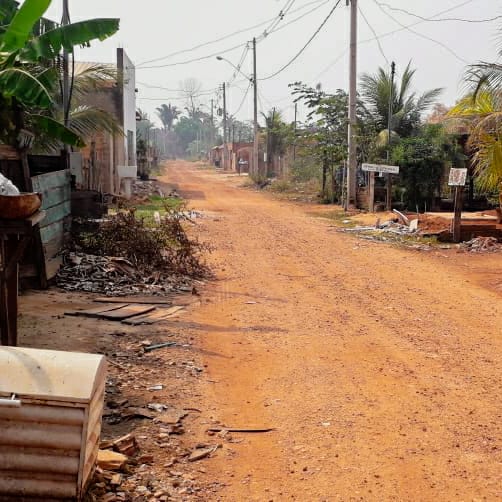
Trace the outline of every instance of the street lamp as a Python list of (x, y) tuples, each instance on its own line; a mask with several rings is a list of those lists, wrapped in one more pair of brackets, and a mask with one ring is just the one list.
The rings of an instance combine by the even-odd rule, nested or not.
[(251, 82), (253, 82), (253, 77), (249, 76), (242, 72), (240, 68), (235, 65), (229, 60), (221, 56), (216, 56), (216, 59), (219, 61), (224, 61), (233, 67), (234, 69), (248, 80)]
[(224, 61), (231, 65), (234, 69), (248, 80), (250, 81), (253, 86), (254, 92), (254, 130), (253, 153), (253, 161), (254, 171), (257, 176), (259, 173), (259, 162), (258, 157), (259, 153), (258, 124), (258, 95), (257, 82), (256, 59), (256, 39), (253, 39), (253, 76), (249, 76), (242, 72), (240, 68), (227, 59), (221, 56), (216, 56), (217, 61)]

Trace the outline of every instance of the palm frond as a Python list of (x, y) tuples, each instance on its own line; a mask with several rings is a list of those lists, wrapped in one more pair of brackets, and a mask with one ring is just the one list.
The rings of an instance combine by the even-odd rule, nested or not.
[(104, 110), (91, 106), (82, 105), (70, 111), (69, 128), (70, 129), (85, 139), (91, 138), (101, 131), (104, 131), (113, 134), (123, 135), (124, 134), (122, 129), (114, 117)]

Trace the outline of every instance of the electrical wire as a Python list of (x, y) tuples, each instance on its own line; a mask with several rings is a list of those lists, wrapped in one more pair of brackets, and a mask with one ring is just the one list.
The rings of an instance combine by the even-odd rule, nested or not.
[(365, 15), (359, 4), (358, 5), (358, 9), (363, 19), (375, 37), (376, 43), (377, 41), (378, 48), (381, 54), (386, 62), (387, 65), (391, 65), (386, 55), (380, 42), (379, 37), (375, 30)]
[[(332, 61), (315, 77), (311, 81), (311, 86), (321, 77), (330, 70), (347, 54), (349, 49), (347, 48), (342, 52)], [(358, 45), (367, 43), (372, 42), (377, 39), (381, 39), (389, 36), (401, 31), (405, 31), (405, 27), (401, 27), (401, 28), (384, 33), (378, 36), (375, 36), (358, 42)], [(473, 0), (467, 0), (457, 5), (442, 11), (438, 12), (429, 18), (427, 19), (432, 19), (434, 18), (455, 10), (475, 1)], [(413, 27), (424, 22), (425, 21), (420, 20), (409, 25), (406, 27)]]
[(241, 102), (240, 103), (238, 108), (232, 115), (232, 116), (236, 116), (240, 111), (242, 108), (249, 93), (250, 87), (251, 89), (252, 84), (250, 81), (247, 89), (248, 90), (246, 90)]
[[(423, 23), (424, 21), (419, 20), (411, 24), (403, 26), (394, 30), (384, 33), (379, 36), (379, 39), (385, 38), (392, 35), (413, 27)], [(465, 0), (460, 4), (434, 14), (431, 18), (435, 18), (436, 17), (450, 12), (460, 8), (476, 0)], [(367, 39), (358, 42), (358, 46), (360, 44), (371, 42), (375, 40), (375, 36), (371, 38)]]
[(261, 40), (265, 38), (276, 29), (276, 28), (281, 22), (287, 14), (295, 2), (297, 0), (288, 0), (283, 8), (282, 8), (274, 22), (267, 28), (264, 31), (261, 37)]
[[(241, 29), (218, 38), (197, 45), (190, 48), (177, 51), (161, 57), (145, 61), (138, 63), (137, 68), (141, 66), (147, 65), (168, 59), (178, 55), (197, 50), (217, 43), (228, 39), (243, 33), (249, 32), (261, 27), (267, 25), (272, 21), (276, 20), (278, 16), (274, 16), (274, 17), (260, 23), (254, 25), (247, 28)], [(313, 4), (318, 4), (324, 0), (315, 0), (305, 4), (290, 12), (289, 14), (293, 14), (307, 8)]]
[(191, 59), (189, 60), (179, 62), (160, 65), (136, 67), (136, 70), (163, 68), (176, 66), (189, 64), (195, 62), (204, 61), (202, 60), (210, 59), (219, 55), (228, 53), (245, 46), (248, 43), (242, 43), (232, 47), (228, 49), (218, 51), (209, 55)]
[(335, 4), (321, 24), (307, 42), (293, 58), (287, 63), (278, 70), (272, 74), (266, 77), (257, 80), (262, 81), (272, 79), (286, 69), (297, 60), (300, 56), (308, 47), (311, 43), (321, 31), (333, 14), (341, 2), (341, 0), (337, 0), (336, 4)]
[[(267, 37), (272, 34), (282, 30), (302, 19), (306, 17), (312, 13), (318, 10), (330, 2), (332, 0), (324, 0), (321, 4), (306, 12), (300, 16), (284, 24), (267, 34)], [(257, 39), (257, 43), (263, 41), (266, 37), (261, 36), (261, 37)]]
[(442, 47), (446, 50), (457, 59), (463, 63), (468, 64), (469, 62), (465, 59), (460, 56), (454, 51), (444, 43), (422, 34), (416, 31), (411, 29), (410, 27), (405, 25), (398, 20), (383, 8), (381, 4), (377, 0), (373, 0), (374, 2), (384, 14), (395, 22), (403, 28), (412, 33), (423, 39), (428, 40)]
[[(169, 88), (161, 86), (153, 85), (138, 81), (136, 81), (137, 84), (141, 86), (149, 88), (154, 89), (164, 90), (170, 92), (180, 92), (183, 90), (178, 88), (176, 89)], [(206, 93), (210, 93), (209, 94), (214, 92), (214, 89), (209, 89), (201, 91), (201, 95)]]
[(437, 19), (424, 17), (404, 9), (392, 6), (392, 5), (383, 2), (380, 4), (390, 10), (401, 12), (409, 16), (417, 18), (423, 21), (432, 22), (454, 22), (477, 23), (483, 23), (492, 22), (501, 19), (502, 15), (500, 15), (490, 18), (474, 20), (473, 19), (457, 18), (445, 18)]

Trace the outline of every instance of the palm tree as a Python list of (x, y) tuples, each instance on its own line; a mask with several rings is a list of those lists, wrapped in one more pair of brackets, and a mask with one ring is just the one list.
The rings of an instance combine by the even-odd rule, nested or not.
[(181, 113), (176, 106), (163, 104), (156, 109), (157, 114), (163, 125), (165, 130), (171, 131), (175, 120), (176, 120)]
[(475, 93), (469, 94), (460, 100), (448, 113), (448, 125), (456, 130), (461, 128), (470, 134), (468, 145), (473, 152), (472, 156), (474, 171), (477, 176), (480, 187), (487, 190), (498, 190), (501, 195), (500, 200), (502, 209), (502, 93), (476, 89)]
[(18, 131), (28, 127), (37, 134), (43, 134), (73, 146), (83, 146), (84, 142), (79, 134), (66, 127), (57, 117), (58, 111), (58, 91), (61, 73), (59, 62), (61, 50), (65, 49), (72, 54), (75, 45), (85, 45), (96, 39), (103, 40), (118, 31), (119, 23), (118, 19), (94, 19), (61, 26), (45, 22), (46, 31), (40, 30), (43, 15), (50, 5), (51, 0), (25, 0), (21, 6), (14, 0), (3, 0), (0, 12), (0, 102), (3, 112), (0, 121), (2, 139), (16, 144)]
[(389, 113), (389, 103), (392, 95), (392, 105), (393, 113), (391, 119), (391, 128), (393, 132), (402, 137), (408, 137), (420, 123), (422, 113), (428, 109), (436, 100), (443, 90), (438, 88), (430, 90), (417, 97), (412, 90), (412, 82), (416, 70), (411, 69), (411, 61), (405, 69), (399, 82), (393, 81), (391, 72), (380, 67), (375, 75), (367, 74), (362, 75), (360, 85), (362, 96), (380, 131), (384, 131), (387, 138), (387, 133)]

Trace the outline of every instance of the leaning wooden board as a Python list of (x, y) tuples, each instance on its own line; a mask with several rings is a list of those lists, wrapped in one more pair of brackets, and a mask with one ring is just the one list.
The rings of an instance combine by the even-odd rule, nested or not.
[(182, 306), (177, 306), (167, 309), (161, 309), (157, 308), (156, 310), (145, 315), (140, 315), (123, 320), (122, 323), (130, 325), (153, 324), (157, 323), (172, 317), (176, 315), (180, 310), (184, 310)]
[(139, 316), (155, 310), (155, 306), (141, 305), (129, 305), (120, 308), (104, 312), (98, 317), (109, 320), (121, 321), (135, 316)]
[(88, 317), (93, 318), (100, 318), (103, 313), (129, 306), (128, 305), (130, 304), (124, 303), (120, 304), (115, 304), (104, 306), (104, 305), (92, 309), (72, 311), (65, 312), (65, 315), (74, 316)]
[(172, 305), (172, 299), (166, 297), (162, 298), (158, 297), (98, 297), (93, 300), (94, 302), (101, 303), (118, 303), (137, 304), (160, 305)]

